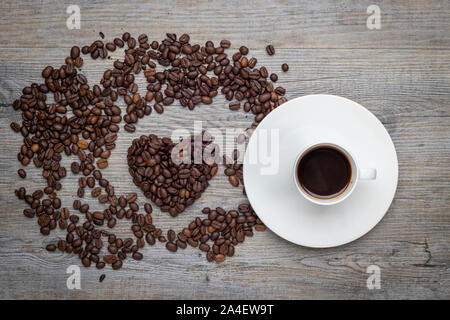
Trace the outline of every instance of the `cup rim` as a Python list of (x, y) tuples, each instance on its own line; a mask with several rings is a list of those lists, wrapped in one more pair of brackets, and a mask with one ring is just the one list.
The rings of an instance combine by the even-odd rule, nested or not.
[[(348, 150), (346, 147), (336, 143), (330, 142), (317, 142), (309, 145), (300, 152), (296, 158), (294, 163), (293, 174), (295, 184), (300, 193), (308, 200), (313, 203), (321, 205), (333, 205), (341, 202), (347, 198), (354, 190), (359, 179), (359, 168), (354, 157)], [(331, 198), (325, 198), (323, 199), (313, 196), (304, 190), (304, 189), (301, 185), (297, 175), (297, 171), (298, 165), (303, 156), (309, 151), (320, 146), (327, 146), (335, 148), (340, 151), (344, 153), (350, 163), (351, 167), (351, 174), (350, 181), (342, 192), (335, 196)]]

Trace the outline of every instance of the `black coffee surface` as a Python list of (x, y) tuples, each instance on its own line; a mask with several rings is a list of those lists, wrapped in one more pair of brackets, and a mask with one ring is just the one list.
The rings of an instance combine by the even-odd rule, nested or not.
[(331, 198), (337, 196), (345, 190), (350, 181), (351, 175), (351, 167), (349, 161), (345, 155), (337, 149), (330, 147), (319, 147), (310, 151), (301, 159), (297, 169), (297, 173), (300, 184), (305, 191), (315, 197), (322, 198)]

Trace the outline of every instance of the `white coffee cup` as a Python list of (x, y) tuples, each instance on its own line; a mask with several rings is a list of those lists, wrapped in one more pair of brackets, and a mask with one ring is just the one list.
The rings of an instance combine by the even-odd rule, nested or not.
[[(350, 195), (355, 189), (359, 180), (375, 180), (377, 175), (377, 170), (374, 168), (359, 168), (359, 167), (351, 153), (347, 149), (340, 145), (326, 142), (327, 143), (316, 143), (307, 147), (300, 152), (296, 159), (293, 170), (293, 175), (296, 187), (305, 198), (311, 202), (320, 205), (333, 205), (343, 201), (350, 196)], [(350, 165), (351, 171), (351, 175), (350, 180), (344, 190), (338, 194), (331, 197), (316, 197), (303, 188), (299, 180), (297, 173), (298, 166), (302, 158), (311, 151), (320, 147), (331, 147), (341, 152), (347, 159)]]

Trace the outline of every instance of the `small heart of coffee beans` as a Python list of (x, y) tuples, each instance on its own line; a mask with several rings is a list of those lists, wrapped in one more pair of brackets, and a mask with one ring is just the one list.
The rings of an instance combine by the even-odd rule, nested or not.
[[(133, 178), (133, 182), (143, 191), (145, 196), (153, 201), (164, 212), (168, 212), (172, 216), (176, 216), (199, 199), (208, 186), (208, 182), (217, 171), (217, 161), (213, 160), (217, 151), (217, 145), (211, 143), (211, 136), (204, 132), (201, 136), (191, 136), (176, 144), (169, 138), (161, 138), (152, 134), (135, 139), (129, 148), (127, 157), (130, 174)], [(199, 147), (194, 148), (194, 144), (198, 141)], [(204, 155), (210, 155), (209, 159)]]

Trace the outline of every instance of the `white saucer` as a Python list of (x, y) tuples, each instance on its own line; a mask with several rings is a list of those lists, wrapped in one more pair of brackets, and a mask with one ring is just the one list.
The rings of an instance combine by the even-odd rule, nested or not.
[[(250, 139), (244, 159), (244, 179), (247, 196), (256, 213), (266, 226), (282, 238), (303, 246), (319, 248), (333, 247), (348, 243), (362, 236), (372, 229), (385, 215), (394, 197), (398, 179), (398, 163), (394, 145), (388, 133), (380, 121), (369, 111), (359, 104), (342, 97), (330, 95), (308, 95), (291, 100), (274, 110), (260, 123)], [(302, 196), (296, 187), (293, 177), (294, 162), (299, 152), (308, 145), (332, 139), (350, 150), (361, 168), (377, 168), (377, 178), (373, 181), (360, 181), (351, 195), (339, 204), (328, 206), (323, 206), (311, 203)], [(252, 161), (249, 155), (258, 151), (262, 131), (269, 132), (273, 129), (279, 129), (279, 167), (277, 174), (267, 175), (261, 173), (261, 168), (268, 168), (260, 161)], [(270, 138), (265, 145), (270, 149)]]

